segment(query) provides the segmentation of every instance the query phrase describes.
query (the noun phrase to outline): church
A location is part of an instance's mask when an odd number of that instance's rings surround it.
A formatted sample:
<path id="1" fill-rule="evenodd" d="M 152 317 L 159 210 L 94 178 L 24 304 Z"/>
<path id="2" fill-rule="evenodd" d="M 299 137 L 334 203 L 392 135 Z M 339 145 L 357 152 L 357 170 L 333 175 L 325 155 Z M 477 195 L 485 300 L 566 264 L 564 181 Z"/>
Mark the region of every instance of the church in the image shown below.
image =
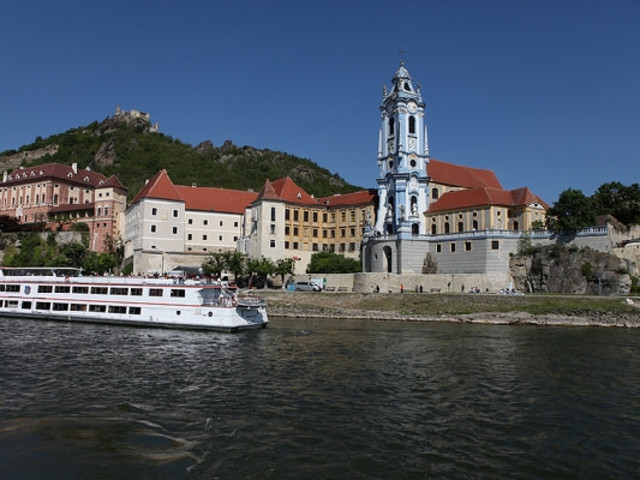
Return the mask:
<path id="1" fill-rule="evenodd" d="M 402 61 L 388 90 L 386 85 L 383 90 L 377 159 L 378 171 L 377 186 L 378 200 L 375 223 L 368 225 L 363 239 L 362 260 L 364 272 L 402 274 L 463 274 L 501 272 L 507 272 L 510 254 L 516 253 L 521 235 L 543 227 L 548 205 L 526 187 L 505 191 L 493 171 L 457 165 L 431 158 L 429 151 L 428 130 L 425 120 L 425 106 L 420 87 L 416 87 Z"/>

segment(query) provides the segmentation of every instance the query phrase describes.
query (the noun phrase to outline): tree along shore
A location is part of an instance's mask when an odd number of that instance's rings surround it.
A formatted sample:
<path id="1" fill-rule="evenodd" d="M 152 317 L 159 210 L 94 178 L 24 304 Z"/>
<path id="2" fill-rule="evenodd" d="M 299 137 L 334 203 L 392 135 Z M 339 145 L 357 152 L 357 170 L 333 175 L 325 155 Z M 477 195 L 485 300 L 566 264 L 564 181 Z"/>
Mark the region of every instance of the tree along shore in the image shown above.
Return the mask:
<path id="1" fill-rule="evenodd" d="M 376 294 L 271 291 L 267 290 L 258 292 L 268 301 L 268 313 L 272 317 L 355 319 L 404 321 L 408 322 L 419 321 L 491 324 L 512 324 L 576 326 L 640 327 L 640 299 L 636 297 L 597 297 L 558 295 L 496 295 L 474 294 L 416 294 L 412 293 Z"/>

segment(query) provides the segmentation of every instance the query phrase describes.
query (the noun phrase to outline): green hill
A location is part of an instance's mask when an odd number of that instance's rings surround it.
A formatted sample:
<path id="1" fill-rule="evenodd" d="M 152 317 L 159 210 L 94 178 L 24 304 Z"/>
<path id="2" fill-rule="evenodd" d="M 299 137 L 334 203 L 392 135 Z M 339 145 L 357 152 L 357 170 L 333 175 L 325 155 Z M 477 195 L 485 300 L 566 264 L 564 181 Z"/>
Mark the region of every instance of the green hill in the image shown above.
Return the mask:
<path id="1" fill-rule="evenodd" d="M 17 149 L 0 153 L 0 169 L 9 171 L 20 166 L 31 166 L 53 162 L 68 164 L 77 163 L 80 168 L 89 167 L 106 175 L 116 174 L 127 190 L 130 201 L 148 180 L 164 167 L 175 184 L 207 186 L 259 191 L 266 179 L 274 180 L 288 175 L 302 188 L 318 197 L 361 190 L 362 188 L 348 184 L 337 173 L 333 174 L 310 160 L 267 149 L 257 149 L 249 146 L 239 147 L 228 140 L 219 148 L 207 140 L 195 147 L 153 130 L 148 119 L 116 115 L 101 122 L 96 122 L 45 138 L 37 137 L 34 143 Z"/>

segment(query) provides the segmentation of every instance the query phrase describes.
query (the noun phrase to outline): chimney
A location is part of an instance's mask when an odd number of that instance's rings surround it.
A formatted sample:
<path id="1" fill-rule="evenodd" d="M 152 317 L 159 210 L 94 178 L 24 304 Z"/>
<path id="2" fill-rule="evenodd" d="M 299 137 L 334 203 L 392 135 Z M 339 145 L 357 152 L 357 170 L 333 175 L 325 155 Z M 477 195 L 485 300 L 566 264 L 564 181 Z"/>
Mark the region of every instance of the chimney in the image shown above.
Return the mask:
<path id="1" fill-rule="evenodd" d="M 77 174 L 78 172 L 78 164 L 74 162 L 71 167 L 73 171 L 74 174 Z"/>

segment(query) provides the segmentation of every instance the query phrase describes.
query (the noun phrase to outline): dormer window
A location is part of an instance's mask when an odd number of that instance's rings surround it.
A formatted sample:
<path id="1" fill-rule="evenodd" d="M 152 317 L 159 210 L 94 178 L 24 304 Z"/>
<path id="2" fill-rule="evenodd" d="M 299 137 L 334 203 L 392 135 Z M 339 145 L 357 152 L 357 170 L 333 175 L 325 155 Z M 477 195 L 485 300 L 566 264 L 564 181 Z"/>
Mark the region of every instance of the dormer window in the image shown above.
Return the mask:
<path id="1" fill-rule="evenodd" d="M 87 176 L 85 176 L 83 180 L 88 183 L 89 181 L 89 177 Z"/>

